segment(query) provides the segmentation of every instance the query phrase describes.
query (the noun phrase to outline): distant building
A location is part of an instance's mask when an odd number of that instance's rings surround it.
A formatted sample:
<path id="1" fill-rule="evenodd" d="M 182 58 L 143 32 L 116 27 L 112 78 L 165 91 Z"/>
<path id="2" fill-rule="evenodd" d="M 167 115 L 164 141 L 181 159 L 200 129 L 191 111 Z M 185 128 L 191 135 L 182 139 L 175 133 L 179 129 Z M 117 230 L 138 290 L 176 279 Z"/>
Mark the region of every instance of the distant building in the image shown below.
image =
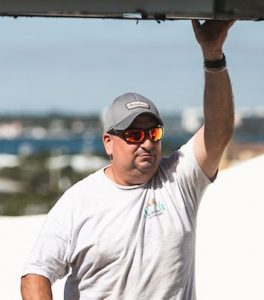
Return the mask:
<path id="1" fill-rule="evenodd" d="M 191 133 L 197 130 L 202 124 L 201 109 L 199 108 L 186 108 L 188 109 L 184 109 L 182 113 L 182 123 L 181 121 L 182 128 L 183 130 Z"/>
<path id="2" fill-rule="evenodd" d="M 19 121 L 14 121 L 16 120 L 9 122 L 0 123 L 0 138 L 5 138 L 9 139 L 15 138 L 21 135 L 23 128 L 22 123 Z"/>

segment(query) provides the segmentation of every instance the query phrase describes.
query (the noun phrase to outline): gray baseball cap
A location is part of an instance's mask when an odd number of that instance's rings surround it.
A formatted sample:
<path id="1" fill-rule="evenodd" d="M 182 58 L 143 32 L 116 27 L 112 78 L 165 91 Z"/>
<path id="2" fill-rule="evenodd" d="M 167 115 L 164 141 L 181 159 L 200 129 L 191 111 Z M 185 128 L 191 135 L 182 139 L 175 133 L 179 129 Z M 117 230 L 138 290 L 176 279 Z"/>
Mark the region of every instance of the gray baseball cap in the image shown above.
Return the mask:
<path id="1" fill-rule="evenodd" d="M 159 113 L 156 107 L 152 101 L 148 99 L 141 95 L 134 93 L 126 93 L 116 98 L 112 104 L 107 110 L 104 117 L 104 132 L 108 132 L 112 129 L 121 130 L 127 129 L 133 121 L 138 115 L 147 113 L 153 116 L 157 120 L 160 125 L 163 125 L 163 122 L 159 115 Z"/>

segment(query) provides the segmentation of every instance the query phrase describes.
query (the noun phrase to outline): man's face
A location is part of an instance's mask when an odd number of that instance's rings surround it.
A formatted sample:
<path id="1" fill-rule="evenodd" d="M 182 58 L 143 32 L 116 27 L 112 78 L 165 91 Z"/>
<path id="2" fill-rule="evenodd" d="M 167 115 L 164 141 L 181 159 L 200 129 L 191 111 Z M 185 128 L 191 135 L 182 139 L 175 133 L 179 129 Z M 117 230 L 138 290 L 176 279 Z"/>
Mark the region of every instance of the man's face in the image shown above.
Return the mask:
<path id="1" fill-rule="evenodd" d="M 151 142 L 149 138 L 145 139 L 141 144 L 129 144 L 124 140 L 117 136 L 111 135 L 109 138 L 109 142 L 107 146 L 104 138 L 107 154 L 112 156 L 112 165 L 108 171 L 113 179 L 118 183 L 128 185 L 145 183 L 155 174 L 158 168 L 161 156 L 161 142 Z M 142 114 L 135 119 L 129 128 L 138 129 L 149 129 L 157 126 L 158 124 L 155 118 L 147 114 Z"/>

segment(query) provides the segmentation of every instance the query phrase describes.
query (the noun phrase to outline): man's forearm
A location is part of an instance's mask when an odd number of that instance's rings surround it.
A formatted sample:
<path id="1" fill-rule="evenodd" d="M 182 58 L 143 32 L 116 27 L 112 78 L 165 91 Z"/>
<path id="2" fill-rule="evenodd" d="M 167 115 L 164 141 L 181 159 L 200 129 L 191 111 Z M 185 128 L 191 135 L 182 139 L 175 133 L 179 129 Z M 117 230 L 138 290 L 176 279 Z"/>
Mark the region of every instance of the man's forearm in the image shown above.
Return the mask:
<path id="1" fill-rule="evenodd" d="M 227 144 L 232 136 L 234 120 L 234 110 L 232 90 L 230 79 L 227 70 L 220 70 L 222 71 L 211 72 L 205 71 L 205 80 L 204 101 L 205 135 L 207 135 L 206 139 L 207 143 L 212 143 L 213 148 L 217 145 L 223 149 Z"/>
<path id="2" fill-rule="evenodd" d="M 29 274 L 21 278 L 21 289 L 22 299 L 25 300 L 52 300 L 52 295 L 51 284 L 48 278 L 47 278 L 43 276 L 33 274 Z"/>

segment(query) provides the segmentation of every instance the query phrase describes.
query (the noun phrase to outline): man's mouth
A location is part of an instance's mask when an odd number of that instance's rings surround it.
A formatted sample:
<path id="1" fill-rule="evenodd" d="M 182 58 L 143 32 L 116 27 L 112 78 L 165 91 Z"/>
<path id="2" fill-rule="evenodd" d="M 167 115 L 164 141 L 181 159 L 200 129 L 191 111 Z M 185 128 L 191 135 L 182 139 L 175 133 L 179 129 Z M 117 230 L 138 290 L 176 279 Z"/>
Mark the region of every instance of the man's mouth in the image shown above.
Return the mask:
<path id="1" fill-rule="evenodd" d="M 148 159 L 150 159 L 154 158 L 154 154 L 148 153 L 144 153 L 140 154 L 140 157 Z"/>

